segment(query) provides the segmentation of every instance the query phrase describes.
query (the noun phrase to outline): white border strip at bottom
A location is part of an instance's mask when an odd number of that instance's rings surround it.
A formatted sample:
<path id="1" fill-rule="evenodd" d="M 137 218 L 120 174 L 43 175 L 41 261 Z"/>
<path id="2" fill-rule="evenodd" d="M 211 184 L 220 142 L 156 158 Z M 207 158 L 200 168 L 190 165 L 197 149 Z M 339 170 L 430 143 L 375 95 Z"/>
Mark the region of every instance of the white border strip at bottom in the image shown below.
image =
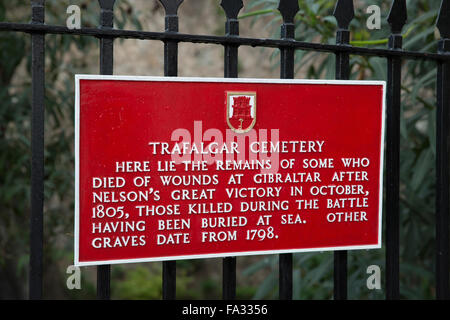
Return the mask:
<path id="1" fill-rule="evenodd" d="M 261 251 L 237 252 L 214 254 L 200 254 L 194 255 L 174 256 L 170 256 L 158 258 L 139 258 L 115 260 L 107 260 L 83 262 L 75 261 L 75 266 L 84 266 L 105 265 L 110 264 L 133 263 L 156 262 L 178 260 L 200 259 L 213 258 L 221 258 L 239 256 L 271 255 L 276 254 L 290 253 L 323 252 L 330 252 L 348 250 L 377 249 L 381 249 L 381 244 L 377 245 L 366 245 L 356 246 L 336 247 L 318 248 L 296 249 L 277 250 Z"/>

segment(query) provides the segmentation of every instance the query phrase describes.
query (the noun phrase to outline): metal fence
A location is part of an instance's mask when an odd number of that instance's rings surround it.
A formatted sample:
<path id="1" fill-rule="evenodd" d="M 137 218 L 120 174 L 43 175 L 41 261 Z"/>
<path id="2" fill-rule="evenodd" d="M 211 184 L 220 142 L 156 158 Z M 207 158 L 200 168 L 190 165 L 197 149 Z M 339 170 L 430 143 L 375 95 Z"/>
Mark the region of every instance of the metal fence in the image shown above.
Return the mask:
<path id="1" fill-rule="evenodd" d="M 165 32 L 156 32 L 113 29 L 115 0 L 98 0 L 101 10 L 99 28 L 69 29 L 63 26 L 45 24 L 45 0 L 31 0 L 32 18 L 31 23 L 12 23 L 0 22 L 0 32 L 22 32 L 30 34 L 32 45 L 32 97 L 31 176 L 31 227 L 29 283 L 29 299 L 38 299 L 42 298 L 43 258 L 44 145 L 45 53 L 45 34 L 79 35 L 99 38 L 100 45 L 100 74 L 113 75 L 113 45 L 115 39 L 122 38 L 163 41 L 164 45 L 164 76 L 178 76 L 178 42 L 214 44 L 224 47 L 224 77 L 238 77 L 238 47 L 244 46 L 278 48 L 280 52 L 280 78 L 291 80 L 294 76 L 294 57 L 296 49 L 336 54 L 336 79 L 349 79 L 349 55 L 375 56 L 387 59 L 386 170 L 385 200 L 386 222 L 386 299 L 398 299 L 400 295 L 399 288 L 399 179 L 401 79 L 402 59 L 417 59 L 435 62 L 437 70 L 436 163 L 436 299 L 449 299 L 449 209 L 450 113 L 450 0 L 443 0 L 436 25 L 441 35 L 437 53 L 428 53 L 403 50 L 401 31 L 406 22 L 406 0 L 393 0 L 388 19 L 391 31 L 387 50 L 356 47 L 349 45 L 350 36 L 349 25 L 354 17 L 353 0 L 337 0 L 334 13 L 337 21 L 336 45 L 305 42 L 295 40 L 295 25 L 294 20 L 299 9 L 298 0 L 280 0 L 278 8 L 283 19 L 280 39 L 265 39 L 240 37 L 238 15 L 243 6 L 242 0 L 222 0 L 220 4 L 226 15 L 226 34 L 221 36 L 183 34 L 178 32 L 178 8 L 184 0 L 159 0 L 165 9 Z M 334 299 L 347 299 L 347 251 L 335 251 L 334 256 Z M 279 254 L 279 299 L 291 299 L 293 285 L 292 254 Z M 234 299 L 236 292 L 236 257 L 223 258 L 223 299 Z M 176 299 L 176 261 L 163 262 L 163 299 Z M 99 299 L 110 299 L 110 266 L 97 266 L 97 295 Z"/>

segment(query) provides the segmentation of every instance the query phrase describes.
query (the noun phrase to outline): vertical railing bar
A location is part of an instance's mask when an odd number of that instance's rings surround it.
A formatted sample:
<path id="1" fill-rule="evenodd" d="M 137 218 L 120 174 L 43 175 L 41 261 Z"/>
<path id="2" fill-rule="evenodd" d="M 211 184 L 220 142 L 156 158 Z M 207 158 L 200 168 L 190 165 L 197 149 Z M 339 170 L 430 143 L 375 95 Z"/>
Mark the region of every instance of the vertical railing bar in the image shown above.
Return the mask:
<path id="1" fill-rule="evenodd" d="M 279 300 L 292 300 L 293 282 L 293 253 L 285 253 L 279 255 Z"/>
<path id="2" fill-rule="evenodd" d="M 174 300 L 176 297 L 176 261 L 164 261 L 162 274 L 163 278 L 163 300 Z M 178 72 L 178 43 L 173 41 L 164 41 L 164 76 L 177 76 Z M 165 20 L 166 26 L 166 31 L 171 32 L 178 32 L 178 16 L 166 16 Z"/>
<path id="3" fill-rule="evenodd" d="M 100 74 L 105 75 L 113 75 L 113 38 L 100 37 Z M 101 265 L 97 267 L 97 299 L 102 300 L 110 300 L 111 265 Z M 100 28 L 113 28 L 114 15 L 113 10 L 115 0 L 98 0 L 101 8 L 100 19 Z"/>
<path id="4" fill-rule="evenodd" d="M 334 300 L 347 300 L 347 265 L 348 257 L 346 249 L 341 251 L 335 251 L 334 254 Z"/>
<path id="5" fill-rule="evenodd" d="M 343 300 L 347 299 L 347 253 L 346 249 L 341 251 L 334 251 L 334 300 Z M 347 53 L 341 52 L 336 52 L 336 71 L 335 78 L 338 80 L 348 80 L 350 75 L 349 56 Z M 349 45 L 350 32 L 345 29 L 338 29 L 336 36 L 336 44 L 345 45 Z"/>
<path id="6" fill-rule="evenodd" d="M 222 298 L 225 300 L 234 300 L 236 297 L 236 257 L 224 257 L 222 263 L 223 270 L 222 281 Z"/>
<path id="7" fill-rule="evenodd" d="M 172 76 L 176 77 L 178 74 L 178 41 L 173 41 L 168 40 L 164 42 L 164 76 Z M 169 15 L 165 17 L 165 32 L 178 32 L 178 16 L 174 15 Z"/>
<path id="8" fill-rule="evenodd" d="M 349 23 L 354 19 L 354 9 L 352 0 L 338 0 L 335 7 L 333 14 L 336 19 L 338 25 L 338 29 L 336 35 L 336 44 L 344 46 L 348 46 L 350 41 Z M 346 250 L 334 251 L 334 287 L 333 292 L 335 300 L 347 300 L 347 266 L 348 256 Z M 348 80 L 350 75 L 349 54 L 344 52 L 336 52 L 336 66 L 335 64 L 336 71 L 335 78 L 338 80 Z"/>
<path id="9" fill-rule="evenodd" d="M 388 57 L 387 62 L 387 83 L 386 106 L 386 299 L 390 300 L 399 299 L 400 295 L 399 282 L 399 229 L 400 225 L 399 220 L 400 150 L 401 92 L 401 69 L 402 59 L 399 57 Z M 391 50 L 402 50 L 402 38 L 401 31 L 407 20 L 406 0 L 393 0 L 387 20 L 390 24 L 391 34 L 389 38 L 388 47 Z"/>
<path id="10" fill-rule="evenodd" d="M 109 300 L 110 298 L 110 282 L 111 266 L 109 265 L 99 265 L 101 266 L 97 266 L 97 299 L 100 300 Z"/>
<path id="11" fill-rule="evenodd" d="M 30 231 L 30 258 L 29 281 L 29 299 L 42 299 L 43 289 L 43 214 L 44 192 L 44 117 L 45 107 L 44 103 L 45 97 L 45 33 L 34 33 L 31 35 L 32 77 L 32 105 L 31 128 L 31 208 Z M 31 0 L 32 12 L 32 24 L 43 24 L 45 19 L 45 0 Z"/>
<path id="12" fill-rule="evenodd" d="M 163 264 L 163 299 L 166 300 L 174 300 L 176 297 L 176 261 L 164 261 Z"/>
<path id="13" fill-rule="evenodd" d="M 165 261 L 161 264 L 163 265 L 162 276 L 163 285 L 162 290 L 162 295 L 164 300 L 174 300 L 176 297 L 176 261 Z M 165 40 L 164 43 L 164 75 L 176 77 L 178 74 L 178 41 Z M 179 28 L 177 12 L 179 6 L 184 0 L 160 0 L 165 9 L 165 32 L 178 32 Z"/>
<path id="14" fill-rule="evenodd" d="M 225 52 L 224 63 L 224 78 L 238 78 L 238 46 L 234 45 L 225 45 L 224 48 Z M 226 36 L 239 36 L 239 23 L 237 19 L 229 19 L 226 23 Z"/>
<path id="15" fill-rule="evenodd" d="M 279 255 L 279 300 L 291 300 L 293 293 L 293 253 L 285 253 Z M 286 40 L 295 40 L 295 26 L 294 19 L 299 9 L 297 0 L 280 0 L 278 8 L 282 16 L 283 20 L 281 27 L 281 39 Z M 294 70 L 295 50 L 291 48 L 281 47 L 280 50 L 280 79 L 294 79 Z"/>
<path id="16" fill-rule="evenodd" d="M 399 299 L 399 193 L 400 171 L 400 121 L 401 99 L 401 59 L 397 57 L 390 57 L 387 61 L 388 65 L 387 76 L 386 115 L 386 298 L 390 300 L 395 299 Z M 398 50 L 402 48 L 402 36 L 398 34 L 394 34 L 390 36 L 388 45 L 389 49 Z"/>
<path id="17" fill-rule="evenodd" d="M 449 206 L 450 174 L 449 170 L 450 156 L 450 150 L 449 146 L 450 136 L 450 97 L 449 93 L 450 81 L 450 64 L 447 62 L 438 62 L 437 81 L 437 100 L 436 123 L 436 186 L 437 190 L 436 195 L 436 290 L 436 298 L 440 300 L 450 299 L 449 280 Z M 450 39 L 443 39 L 439 41 L 439 53 L 446 53 L 450 51 Z"/>
<path id="18" fill-rule="evenodd" d="M 236 297 L 236 257 L 225 257 L 222 261 L 222 267 L 223 271 L 222 278 L 222 298 L 225 300 L 234 300 Z M 242 0 L 224 0 L 220 3 L 226 14 L 227 18 L 225 26 L 225 32 L 227 36 L 239 36 L 239 22 L 237 19 L 237 14 L 243 6 Z M 224 45 L 224 78 L 238 78 L 238 46 L 234 45 Z"/>
<path id="19" fill-rule="evenodd" d="M 449 271 L 450 265 L 449 250 L 449 213 L 450 171 L 449 167 L 450 163 L 450 95 L 449 91 L 450 83 L 450 62 L 439 61 L 437 65 L 437 80 L 436 89 L 437 99 L 436 122 L 436 212 L 435 216 L 436 248 L 436 298 L 440 300 L 450 300 L 449 277 Z M 449 54 L 450 50 L 450 1 L 446 0 L 442 0 L 437 20 L 436 25 L 440 33 L 441 38 L 438 43 L 438 54 Z"/>

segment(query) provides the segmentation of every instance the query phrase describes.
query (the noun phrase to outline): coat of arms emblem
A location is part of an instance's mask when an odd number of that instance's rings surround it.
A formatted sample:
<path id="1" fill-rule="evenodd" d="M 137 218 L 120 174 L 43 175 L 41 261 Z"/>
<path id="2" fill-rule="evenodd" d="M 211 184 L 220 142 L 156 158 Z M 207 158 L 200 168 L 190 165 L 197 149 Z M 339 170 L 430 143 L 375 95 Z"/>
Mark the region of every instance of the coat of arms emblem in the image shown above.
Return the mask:
<path id="1" fill-rule="evenodd" d="M 252 129 L 256 122 L 256 92 L 227 92 L 227 121 L 228 125 L 234 132 L 239 133 L 246 133 Z"/>

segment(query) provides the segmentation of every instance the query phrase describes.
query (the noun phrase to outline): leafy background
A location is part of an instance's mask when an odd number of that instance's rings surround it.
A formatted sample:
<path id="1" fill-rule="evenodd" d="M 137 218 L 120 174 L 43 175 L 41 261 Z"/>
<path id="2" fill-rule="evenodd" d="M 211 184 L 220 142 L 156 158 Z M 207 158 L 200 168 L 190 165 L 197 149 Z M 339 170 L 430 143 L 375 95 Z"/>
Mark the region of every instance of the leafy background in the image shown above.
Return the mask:
<path id="1" fill-rule="evenodd" d="M 95 268 L 82 268 L 82 290 L 67 290 L 66 285 L 66 268 L 73 260 L 73 77 L 74 73 L 98 73 L 98 40 L 91 37 L 46 35 L 45 196 L 45 259 L 44 290 L 45 298 L 61 298 L 82 299 L 95 297 Z M 436 70 L 434 62 L 403 61 L 402 80 L 400 231 L 400 282 L 401 297 L 409 299 L 430 299 L 435 297 L 434 271 L 435 131 L 435 88 Z M 0 298 L 26 298 L 29 249 L 30 117 L 30 36 L 17 33 L 0 32 Z M 333 253 L 294 254 L 294 299 L 331 299 L 333 290 Z M 120 265 L 112 267 L 112 297 L 118 299 L 161 299 L 161 265 L 157 263 L 146 264 Z M 178 261 L 177 266 L 177 297 L 197 299 L 220 298 L 221 290 L 220 259 Z M 238 258 L 238 298 L 268 299 L 278 297 L 278 256 Z M 355 18 L 350 25 L 353 45 L 385 48 L 390 29 L 386 22 L 391 1 L 361 0 L 355 2 Z M 332 13 L 336 1 L 318 0 L 299 0 L 300 10 L 296 18 L 297 40 L 335 44 L 336 23 Z M 407 0 L 409 21 L 404 28 L 404 49 L 435 52 L 439 35 L 434 26 L 440 1 Z M 368 290 L 366 286 L 368 265 L 380 265 L 383 274 L 386 253 L 382 250 L 350 251 L 348 257 L 348 286 L 350 299 L 385 299 L 384 282 L 381 290 Z M 240 17 L 241 21 L 260 26 L 274 38 L 278 38 L 281 18 L 277 10 L 278 0 L 247 0 Z M 304 51 L 296 51 L 296 78 L 334 79 L 334 55 Z M 82 27 L 94 27 L 98 25 L 99 8 L 97 1 L 74 1 L 46 0 L 46 24 L 65 24 L 67 5 L 77 4 L 82 8 Z M 374 57 L 351 56 L 351 79 L 386 79 L 386 60 Z M 142 29 L 142 13 L 133 9 L 137 0 L 117 1 L 115 9 L 116 27 Z M 0 21 L 29 22 L 29 1 L 21 0 L 14 1 L 0 0 Z M 368 30 L 366 7 L 374 4 L 381 6 L 382 23 L 380 30 Z M 217 16 L 219 26 L 213 32 L 223 34 L 224 13 L 219 9 L 212 13 Z M 279 68 L 279 50 L 271 50 L 270 57 L 273 70 Z M 161 9 L 154 0 L 153 11 Z"/>

